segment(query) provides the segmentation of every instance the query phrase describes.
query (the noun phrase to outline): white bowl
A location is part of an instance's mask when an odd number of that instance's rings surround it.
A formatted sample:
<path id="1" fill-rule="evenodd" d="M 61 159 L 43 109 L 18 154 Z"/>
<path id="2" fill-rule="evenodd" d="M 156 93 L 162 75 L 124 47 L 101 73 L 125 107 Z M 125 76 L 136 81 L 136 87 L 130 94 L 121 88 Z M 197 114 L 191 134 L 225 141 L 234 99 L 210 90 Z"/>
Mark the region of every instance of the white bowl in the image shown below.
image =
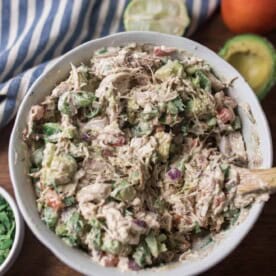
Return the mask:
<path id="1" fill-rule="evenodd" d="M 6 201 L 9 205 L 14 215 L 16 228 L 15 229 L 15 235 L 11 250 L 10 251 L 7 257 L 0 267 L 0 275 L 4 275 L 9 269 L 12 265 L 18 256 L 22 247 L 23 242 L 24 238 L 24 228 L 25 230 L 24 222 L 22 218 L 14 200 L 9 194 L 7 191 L 0 187 L 0 196 L 2 196 Z"/>
<path id="2" fill-rule="evenodd" d="M 34 191 L 26 174 L 28 157 L 21 138 L 21 134 L 26 125 L 26 119 L 31 106 L 40 102 L 48 95 L 57 83 L 66 78 L 70 69 L 70 63 L 77 64 L 89 60 L 95 50 L 102 47 L 124 45 L 132 42 L 141 43 L 148 43 L 184 49 L 193 54 L 206 60 L 211 66 L 219 77 L 228 81 L 237 77 L 229 91 L 230 95 L 240 103 L 248 103 L 256 120 L 255 124 L 251 123 L 242 107 L 239 111 L 243 125 L 243 134 L 250 159 L 251 161 L 259 150 L 262 157 L 261 167 L 268 168 L 272 166 L 272 145 L 270 131 L 263 111 L 255 95 L 239 73 L 230 65 L 213 52 L 200 44 L 185 38 L 150 32 L 129 32 L 120 33 L 88 42 L 74 49 L 59 59 L 54 66 L 42 75 L 32 86 L 25 97 L 19 109 L 10 141 L 9 156 L 9 162 L 10 172 L 18 204 L 26 222 L 37 238 L 55 254 L 58 258 L 69 266 L 86 275 L 102 275 L 106 276 L 125 275 L 116 268 L 105 268 L 93 262 L 88 255 L 76 249 L 68 247 L 63 241 L 47 228 L 40 218 L 36 208 Z M 171 274 L 175 276 L 192 275 L 205 271 L 220 261 L 236 247 L 252 227 L 261 212 L 263 204 L 254 204 L 244 222 L 228 232 L 223 240 L 215 245 L 213 250 L 204 258 L 168 266 L 157 270 L 159 276 Z M 138 274 L 151 275 L 157 269 L 149 269 L 138 272 Z M 128 275 L 137 275 L 137 272 L 128 272 Z M 255 137 L 258 132 L 259 145 Z"/>

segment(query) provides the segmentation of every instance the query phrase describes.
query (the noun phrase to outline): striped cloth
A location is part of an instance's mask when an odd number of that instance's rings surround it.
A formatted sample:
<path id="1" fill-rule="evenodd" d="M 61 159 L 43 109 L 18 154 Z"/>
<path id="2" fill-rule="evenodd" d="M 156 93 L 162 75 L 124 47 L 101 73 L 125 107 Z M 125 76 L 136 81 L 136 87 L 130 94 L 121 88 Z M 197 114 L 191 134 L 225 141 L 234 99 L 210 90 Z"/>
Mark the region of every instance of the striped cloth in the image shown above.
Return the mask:
<path id="1" fill-rule="evenodd" d="M 122 31 L 124 31 L 123 20 L 123 13 L 130 0 L 0 0 L 0 98 L 5 98 L 0 104 L 0 127 L 5 126 L 13 117 L 25 93 L 35 80 L 53 63 L 55 58 L 60 56 L 80 44 L 95 38 Z M 186 0 L 188 11 L 192 20 L 186 35 L 191 35 L 196 29 L 201 24 L 211 15 L 219 3 L 219 0 Z"/>

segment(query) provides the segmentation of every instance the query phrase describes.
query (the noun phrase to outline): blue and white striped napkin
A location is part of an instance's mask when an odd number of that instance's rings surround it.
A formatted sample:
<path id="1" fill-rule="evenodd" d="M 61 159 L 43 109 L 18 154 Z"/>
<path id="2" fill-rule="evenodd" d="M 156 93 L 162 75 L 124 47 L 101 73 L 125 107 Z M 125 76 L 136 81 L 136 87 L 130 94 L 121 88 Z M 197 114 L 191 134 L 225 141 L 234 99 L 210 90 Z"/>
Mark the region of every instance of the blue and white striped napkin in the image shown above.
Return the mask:
<path id="1" fill-rule="evenodd" d="M 5 126 L 13 117 L 24 95 L 33 82 L 53 63 L 53 59 L 60 56 L 80 44 L 95 38 L 122 31 L 124 31 L 122 18 L 125 9 L 130 0 L 11 0 L 0 0 L 0 98 L 6 95 L 5 100 L 0 103 L 0 127 Z M 201 24 L 211 15 L 219 4 L 219 0 L 186 0 L 188 11 L 191 18 L 191 23 L 185 35 L 190 36 L 197 28 Z"/>

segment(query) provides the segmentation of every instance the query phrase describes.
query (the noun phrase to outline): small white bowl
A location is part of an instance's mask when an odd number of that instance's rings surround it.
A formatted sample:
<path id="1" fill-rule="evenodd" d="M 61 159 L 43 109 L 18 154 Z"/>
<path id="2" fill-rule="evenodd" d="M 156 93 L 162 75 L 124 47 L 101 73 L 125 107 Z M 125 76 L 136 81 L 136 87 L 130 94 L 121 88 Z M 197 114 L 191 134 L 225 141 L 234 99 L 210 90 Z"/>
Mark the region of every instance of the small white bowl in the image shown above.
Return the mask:
<path id="1" fill-rule="evenodd" d="M 256 96 L 240 74 L 229 64 L 212 51 L 200 44 L 186 38 L 151 32 L 125 32 L 90 41 L 72 50 L 64 55 L 34 83 L 23 100 L 19 109 L 10 141 L 9 154 L 9 169 L 18 205 L 26 222 L 36 237 L 55 254 L 58 258 L 69 266 L 86 275 L 116 276 L 137 275 L 149 276 L 155 274 L 159 276 L 172 275 L 177 276 L 198 274 L 210 268 L 220 261 L 236 248 L 252 227 L 259 216 L 264 203 L 257 203 L 253 205 L 243 222 L 226 233 L 224 238 L 214 246 L 213 250 L 205 257 L 156 269 L 150 269 L 133 272 L 122 273 L 117 268 L 103 267 L 93 262 L 89 256 L 82 251 L 69 247 L 42 222 L 37 211 L 35 195 L 32 185 L 28 176 L 28 151 L 22 140 L 22 132 L 26 125 L 26 119 L 32 105 L 40 103 L 51 91 L 55 85 L 66 78 L 70 70 L 70 63 L 78 65 L 82 62 L 89 61 L 94 51 L 103 47 L 124 45 L 135 42 L 141 44 L 148 43 L 183 49 L 207 61 L 221 79 L 228 81 L 235 80 L 229 90 L 230 96 L 234 97 L 238 103 L 247 103 L 250 108 L 255 119 L 255 124 L 250 119 L 248 114 L 243 108 L 239 108 L 239 113 L 243 126 L 242 130 L 250 162 L 254 159 L 259 151 L 263 161 L 258 167 L 269 168 L 272 164 L 272 142 L 269 127 L 263 111 Z"/>
<path id="2" fill-rule="evenodd" d="M 17 258 L 21 250 L 24 238 L 24 234 L 25 230 L 24 222 L 18 209 L 14 200 L 7 191 L 0 187 L 0 196 L 2 196 L 6 201 L 10 207 L 14 215 L 16 228 L 15 229 L 15 235 L 12 247 L 7 257 L 0 267 L 0 275 L 4 275 L 9 269 Z"/>

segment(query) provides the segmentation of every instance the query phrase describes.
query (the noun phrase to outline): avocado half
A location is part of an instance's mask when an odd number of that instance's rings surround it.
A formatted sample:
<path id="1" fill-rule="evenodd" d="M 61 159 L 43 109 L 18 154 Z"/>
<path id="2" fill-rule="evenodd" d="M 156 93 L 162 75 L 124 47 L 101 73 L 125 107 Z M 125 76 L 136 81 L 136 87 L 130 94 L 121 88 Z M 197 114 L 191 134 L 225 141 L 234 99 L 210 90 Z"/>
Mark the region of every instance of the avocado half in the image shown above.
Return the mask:
<path id="1" fill-rule="evenodd" d="M 273 46 L 269 41 L 264 38 L 257 35 L 249 34 L 242 34 L 244 35 L 239 35 L 227 41 L 222 49 L 220 50 L 219 55 L 222 57 L 238 70 L 248 83 L 255 92 L 259 99 L 263 99 L 267 93 L 275 83 L 276 79 L 276 55 L 275 50 Z"/>

